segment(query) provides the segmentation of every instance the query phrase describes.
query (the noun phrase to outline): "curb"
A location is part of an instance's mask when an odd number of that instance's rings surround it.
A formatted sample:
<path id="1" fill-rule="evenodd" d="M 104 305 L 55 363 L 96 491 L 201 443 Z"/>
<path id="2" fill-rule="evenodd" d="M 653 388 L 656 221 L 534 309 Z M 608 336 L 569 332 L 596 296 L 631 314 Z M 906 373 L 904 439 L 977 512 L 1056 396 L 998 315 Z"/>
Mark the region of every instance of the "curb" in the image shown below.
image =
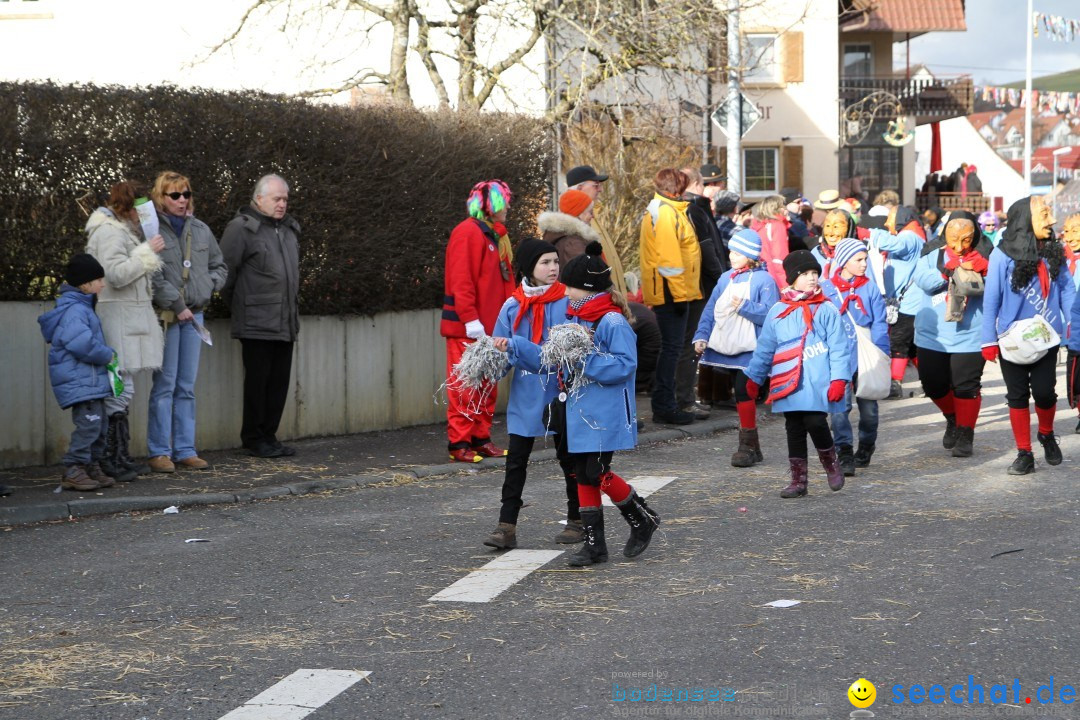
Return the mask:
<path id="1" fill-rule="evenodd" d="M 278 486 L 199 494 L 104 498 L 86 498 L 5 508 L 0 506 L 0 526 L 11 526 L 136 511 L 161 510 L 171 506 L 185 508 L 224 504 L 239 504 L 285 496 L 298 496 L 325 491 L 367 486 L 385 482 L 387 477 L 379 475 L 357 475 L 345 477 L 305 481 Z M 638 434 L 638 447 L 705 436 L 738 427 L 738 418 L 731 416 L 678 428 L 667 427 Z M 503 458 L 489 458 L 474 464 L 449 463 L 422 466 L 390 471 L 394 474 L 419 481 L 432 478 L 455 475 L 478 470 L 490 470 L 505 465 Z M 556 460 L 555 448 L 546 448 L 532 453 L 530 461 L 539 462 Z"/>

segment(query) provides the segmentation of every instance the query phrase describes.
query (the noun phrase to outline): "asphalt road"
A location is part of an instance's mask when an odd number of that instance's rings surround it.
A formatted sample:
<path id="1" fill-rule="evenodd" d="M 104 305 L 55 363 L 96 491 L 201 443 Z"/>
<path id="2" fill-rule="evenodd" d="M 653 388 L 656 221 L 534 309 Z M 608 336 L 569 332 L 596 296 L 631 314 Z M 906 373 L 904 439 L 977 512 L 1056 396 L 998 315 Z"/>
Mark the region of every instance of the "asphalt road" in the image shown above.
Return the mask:
<path id="1" fill-rule="evenodd" d="M 1080 717 L 1080 703 L 1066 706 L 1067 686 L 1080 689 L 1080 553 L 1077 488 L 1080 442 L 1073 410 L 1058 413 L 1065 463 L 1053 469 L 1041 462 L 1035 475 L 1013 479 L 1004 473 L 1014 454 L 999 380 L 989 386 L 973 459 L 954 459 L 940 447 L 941 426 L 932 405 L 919 398 L 882 403 L 882 438 L 873 465 L 833 494 L 813 461 L 809 498 L 781 501 L 786 462 L 781 421 L 763 422 L 766 463 L 742 472 L 728 465 L 734 433 L 670 443 L 616 456 L 616 470 L 624 476 L 675 476 L 649 500 L 664 519 L 651 547 L 634 561 L 619 555 L 627 527 L 616 512 L 606 514 L 612 562 L 589 569 L 569 569 L 559 556 L 487 603 L 430 602 L 431 596 L 499 555 L 480 544 L 496 523 L 500 472 L 490 472 L 181 512 L 132 514 L 14 528 L 0 534 L 0 718 L 70 719 L 220 718 L 300 668 L 366 671 L 372 673 L 306 716 L 312 720 L 336 718 L 849 717 L 848 685 L 863 676 L 876 685 L 875 717 Z M 556 464 L 534 468 L 519 530 L 520 548 L 553 550 L 562 504 Z M 985 703 L 913 704 L 906 692 L 914 685 L 951 687 L 963 701 L 983 686 Z M 702 702 L 649 702 L 650 685 L 702 690 Z M 1041 704 L 1036 691 L 1053 677 L 1055 704 Z M 991 704 L 992 685 L 1008 685 L 1005 704 Z M 799 600 L 792 608 L 767 607 L 779 599 Z"/>

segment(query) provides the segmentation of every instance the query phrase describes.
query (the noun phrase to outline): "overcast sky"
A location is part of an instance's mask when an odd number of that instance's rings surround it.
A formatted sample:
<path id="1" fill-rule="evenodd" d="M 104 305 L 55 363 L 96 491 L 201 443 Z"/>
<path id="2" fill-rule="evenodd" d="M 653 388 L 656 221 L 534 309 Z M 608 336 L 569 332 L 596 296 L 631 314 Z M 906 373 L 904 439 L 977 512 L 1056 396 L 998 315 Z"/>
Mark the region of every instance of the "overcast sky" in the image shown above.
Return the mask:
<path id="1" fill-rule="evenodd" d="M 949 32 L 928 33 L 911 41 L 911 64 L 924 63 L 936 74 L 971 74 L 976 84 L 1000 85 L 1025 79 L 1025 29 L 1026 0 L 966 0 L 967 31 L 963 33 Z M 1053 41 L 1042 31 L 1033 41 L 1033 76 L 1037 77 L 1080 68 L 1080 38 L 1071 42 Z M 1034 11 L 1080 20 L 1080 3 L 1076 0 L 1034 0 Z M 894 66 L 903 68 L 905 60 L 905 43 L 894 44 Z"/>

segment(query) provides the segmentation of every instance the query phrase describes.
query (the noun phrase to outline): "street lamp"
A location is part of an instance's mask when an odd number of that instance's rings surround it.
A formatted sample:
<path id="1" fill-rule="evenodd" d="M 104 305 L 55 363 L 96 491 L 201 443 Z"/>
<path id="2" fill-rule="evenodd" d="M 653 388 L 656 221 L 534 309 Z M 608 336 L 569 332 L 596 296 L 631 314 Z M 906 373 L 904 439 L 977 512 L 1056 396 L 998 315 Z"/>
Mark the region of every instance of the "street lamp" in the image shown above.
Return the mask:
<path id="1" fill-rule="evenodd" d="M 1057 192 L 1058 174 L 1058 158 L 1063 155 L 1070 153 L 1073 147 L 1065 146 L 1052 151 L 1053 159 L 1053 173 L 1051 186 L 1053 194 L 1053 201 L 1052 209 L 1055 219 L 1057 218 L 1058 206 Z"/>

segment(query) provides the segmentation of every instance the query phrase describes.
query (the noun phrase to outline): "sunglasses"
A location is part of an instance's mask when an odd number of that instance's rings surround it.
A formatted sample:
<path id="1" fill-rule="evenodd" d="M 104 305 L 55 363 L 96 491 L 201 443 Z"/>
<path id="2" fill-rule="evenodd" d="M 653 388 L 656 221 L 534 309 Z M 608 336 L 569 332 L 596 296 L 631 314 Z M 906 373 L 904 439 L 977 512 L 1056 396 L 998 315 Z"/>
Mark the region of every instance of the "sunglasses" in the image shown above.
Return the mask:
<path id="1" fill-rule="evenodd" d="M 182 196 L 185 199 L 190 199 L 193 193 L 189 190 L 186 190 L 182 192 L 172 192 L 164 194 L 171 199 L 175 201 L 179 200 Z"/>

